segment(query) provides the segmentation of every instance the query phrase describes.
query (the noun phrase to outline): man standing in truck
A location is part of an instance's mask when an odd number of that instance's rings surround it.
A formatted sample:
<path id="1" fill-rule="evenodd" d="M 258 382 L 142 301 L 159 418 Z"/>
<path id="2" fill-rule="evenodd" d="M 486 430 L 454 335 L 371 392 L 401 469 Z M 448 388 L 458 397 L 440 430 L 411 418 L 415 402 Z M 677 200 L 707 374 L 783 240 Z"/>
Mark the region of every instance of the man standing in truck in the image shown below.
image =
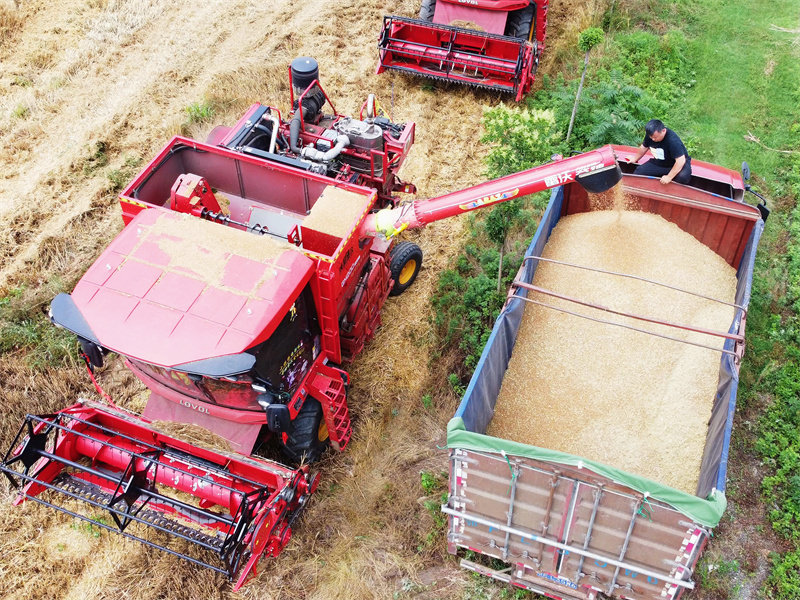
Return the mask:
<path id="1" fill-rule="evenodd" d="M 646 135 L 636 154 L 629 162 L 637 163 L 649 149 L 653 157 L 645 163 L 637 166 L 634 174 L 660 177 L 661 183 L 665 185 L 673 181 L 684 184 L 688 184 L 691 176 L 691 160 L 684 144 L 675 132 L 665 127 L 662 121 L 653 118 L 645 126 Z"/>

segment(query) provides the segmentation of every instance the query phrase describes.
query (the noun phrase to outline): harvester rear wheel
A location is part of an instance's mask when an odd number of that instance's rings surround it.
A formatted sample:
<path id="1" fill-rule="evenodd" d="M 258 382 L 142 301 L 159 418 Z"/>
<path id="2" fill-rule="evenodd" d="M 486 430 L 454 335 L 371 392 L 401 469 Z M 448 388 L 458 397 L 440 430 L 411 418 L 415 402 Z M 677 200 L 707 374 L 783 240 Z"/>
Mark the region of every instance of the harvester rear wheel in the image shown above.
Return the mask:
<path id="1" fill-rule="evenodd" d="M 308 396 L 297 416 L 293 421 L 293 431 L 288 435 L 288 439 L 283 446 L 283 455 L 291 462 L 297 464 L 302 463 L 309 464 L 317 462 L 330 443 L 330 438 L 320 402 Z"/>
<path id="2" fill-rule="evenodd" d="M 434 13 L 435 12 L 436 0 L 422 0 L 419 15 L 419 19 L 431 22 L 433 21 Z"/>
<path id="3" fill-rule="evenodd" d="M 506 30 L 506 35 L 515 38 L 528 40 L 530 36 L 532 26 L 533 26 L 535 6 L 530 4 L 525 8 L 513 11 L 509 15 Z"/>
<path id="4" fill-rule="evenodd" d="M 396 296 L 400 294 L 412 285 L 418 274 L 421 267 L 423 256 L 421 248 L 416 244 L 412 242 L 405 241 L 397 244 L 391 253 L 389 266 L 392 280 L 395 282 L 389 295 Z"/>

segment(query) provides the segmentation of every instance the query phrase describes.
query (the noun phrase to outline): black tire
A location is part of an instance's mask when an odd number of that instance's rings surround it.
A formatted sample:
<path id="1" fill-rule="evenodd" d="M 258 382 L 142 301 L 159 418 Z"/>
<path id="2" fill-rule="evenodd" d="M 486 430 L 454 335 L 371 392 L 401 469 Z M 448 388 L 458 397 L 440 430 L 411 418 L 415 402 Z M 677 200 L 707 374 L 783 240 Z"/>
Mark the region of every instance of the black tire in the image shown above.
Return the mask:
<path id="1" fill-rule="evenodd" d="M 420 9 L 419 14 L 419 19 L 431 22 L 433 21 L 434 13 L 435 12 L 436 0 L 422 0 Z"/>
<path id="2" fill-rule="evenodd" d="M 322 407 L 319 401 L 311 397 L 307 397 L 297 417 L 292 421 L 293 431 L 288 434 L 288 439 L 282 449 L 284 457 L 293 464 L 311 464 L 318 460 L 330 444 L 330 439 L 327 433 Z M 324 435 L 324 439 L 319 438 Z"/>
<path id="3" fill-rule="evenodd" d="M 506 29 L 506 35 L 515 38 L 528 40 L 534 20 L 535 8 L 533 4 L 529 4 L 526 8 L 521 9 L 511 12 L 508 18 Z"/>
<path id="4" fill-rule="evenodd" d="M 399 295 L 412 285 L 418 274 L 424 257 L 421 249 L 416 243 L 405 241 L 397 244 L 392 251 L 390 257 L 389 265 L 391 277 L 394 282 L 390 295 L 395 296 Z"/>

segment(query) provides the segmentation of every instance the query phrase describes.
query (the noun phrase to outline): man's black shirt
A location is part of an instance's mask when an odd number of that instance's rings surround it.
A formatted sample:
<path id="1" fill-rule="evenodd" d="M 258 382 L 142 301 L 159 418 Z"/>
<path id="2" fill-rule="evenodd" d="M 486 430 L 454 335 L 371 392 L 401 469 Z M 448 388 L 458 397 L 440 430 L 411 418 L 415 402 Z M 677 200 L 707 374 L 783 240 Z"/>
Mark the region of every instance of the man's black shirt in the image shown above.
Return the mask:
<path id="1" fill-rule="evenodd" d="M 656 166 L 662 167 L 670 169 L 674 166 L 675 159 L 681 156 L 686 156 L 688 163 L 689 159 L 688 153 L 683 143 L 677 134 L 671 130 L 667 128 L 665 137 L 659 142 L 655 142 L 646 134 L 643 143 L 645 147 L 649 148 L 653 156 L 649 162 Z"/>

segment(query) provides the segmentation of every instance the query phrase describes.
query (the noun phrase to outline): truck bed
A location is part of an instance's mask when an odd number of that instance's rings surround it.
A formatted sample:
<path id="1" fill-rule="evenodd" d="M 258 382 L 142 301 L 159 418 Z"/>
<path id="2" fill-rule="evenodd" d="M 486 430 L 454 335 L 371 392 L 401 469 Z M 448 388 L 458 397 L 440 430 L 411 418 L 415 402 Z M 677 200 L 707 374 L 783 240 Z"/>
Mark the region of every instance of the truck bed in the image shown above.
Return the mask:
<path id="1" fill-rule="evenodd" d="M 458 411 L 447 428 L 450 452 L 450 495 L 444 511 L 449 517 L 448 550 L 455 554 L 459 546 L 504 561 L 509 568 L 498 570 L 470 561 L 462 561 L 462 566 L 524 588 L 561 598 L 594 598 L 599 591 L 620 598 L 677 598 L 685 588 L 693 588 L 692 573 L 703 546 L 725 509 L 726 465 L 743 343 L 725 340 L 700 469 L 696 491 L 694 495 L 583 455 L 520 443 L 487 435 L 505 374 L 514 350 L 527 300 L 511 297 L 498 319 Z M 743 336 L 755 253 L 763 225 L 757 209 L 709 191 L 686 186 L 663 186 L 655 179 L 626 175 L 621 182 L 633 210 L 657 213 L 708 247 L 736 270 L 736 309 L 727 332 Z M 518 279 L 523 284 L 531 284 L 550 235 L 562 216 L 589 211 L 590 199 L 578 185 L 571 184 L 556 189 L 530 246 Z M 614 438 L 606 433 L 592 441 L 598 445 L 614 444 Z M 528 297 L 528 291 L 518 285 L 511 295 Z"/>
<path id="2" fill-rule="evenodd" d="M 554 295 L 530 291 L 513 354 L 500 391 L 489 433 L 498 437 L 577 454 L 641 475 L 694 494 L 718 377 L 720 353 L 725 338 L 627 317 L 572 302 L 572 298 L 653 319 L 725 333 L 734 315 L 735 270 L 710 249 L 658 215 L 636 211 L 600 210 L 563 217 L 550 237 L 532 283 Z M 674 287 L 666 288 L 645 280 L 657 280 Z"/>

